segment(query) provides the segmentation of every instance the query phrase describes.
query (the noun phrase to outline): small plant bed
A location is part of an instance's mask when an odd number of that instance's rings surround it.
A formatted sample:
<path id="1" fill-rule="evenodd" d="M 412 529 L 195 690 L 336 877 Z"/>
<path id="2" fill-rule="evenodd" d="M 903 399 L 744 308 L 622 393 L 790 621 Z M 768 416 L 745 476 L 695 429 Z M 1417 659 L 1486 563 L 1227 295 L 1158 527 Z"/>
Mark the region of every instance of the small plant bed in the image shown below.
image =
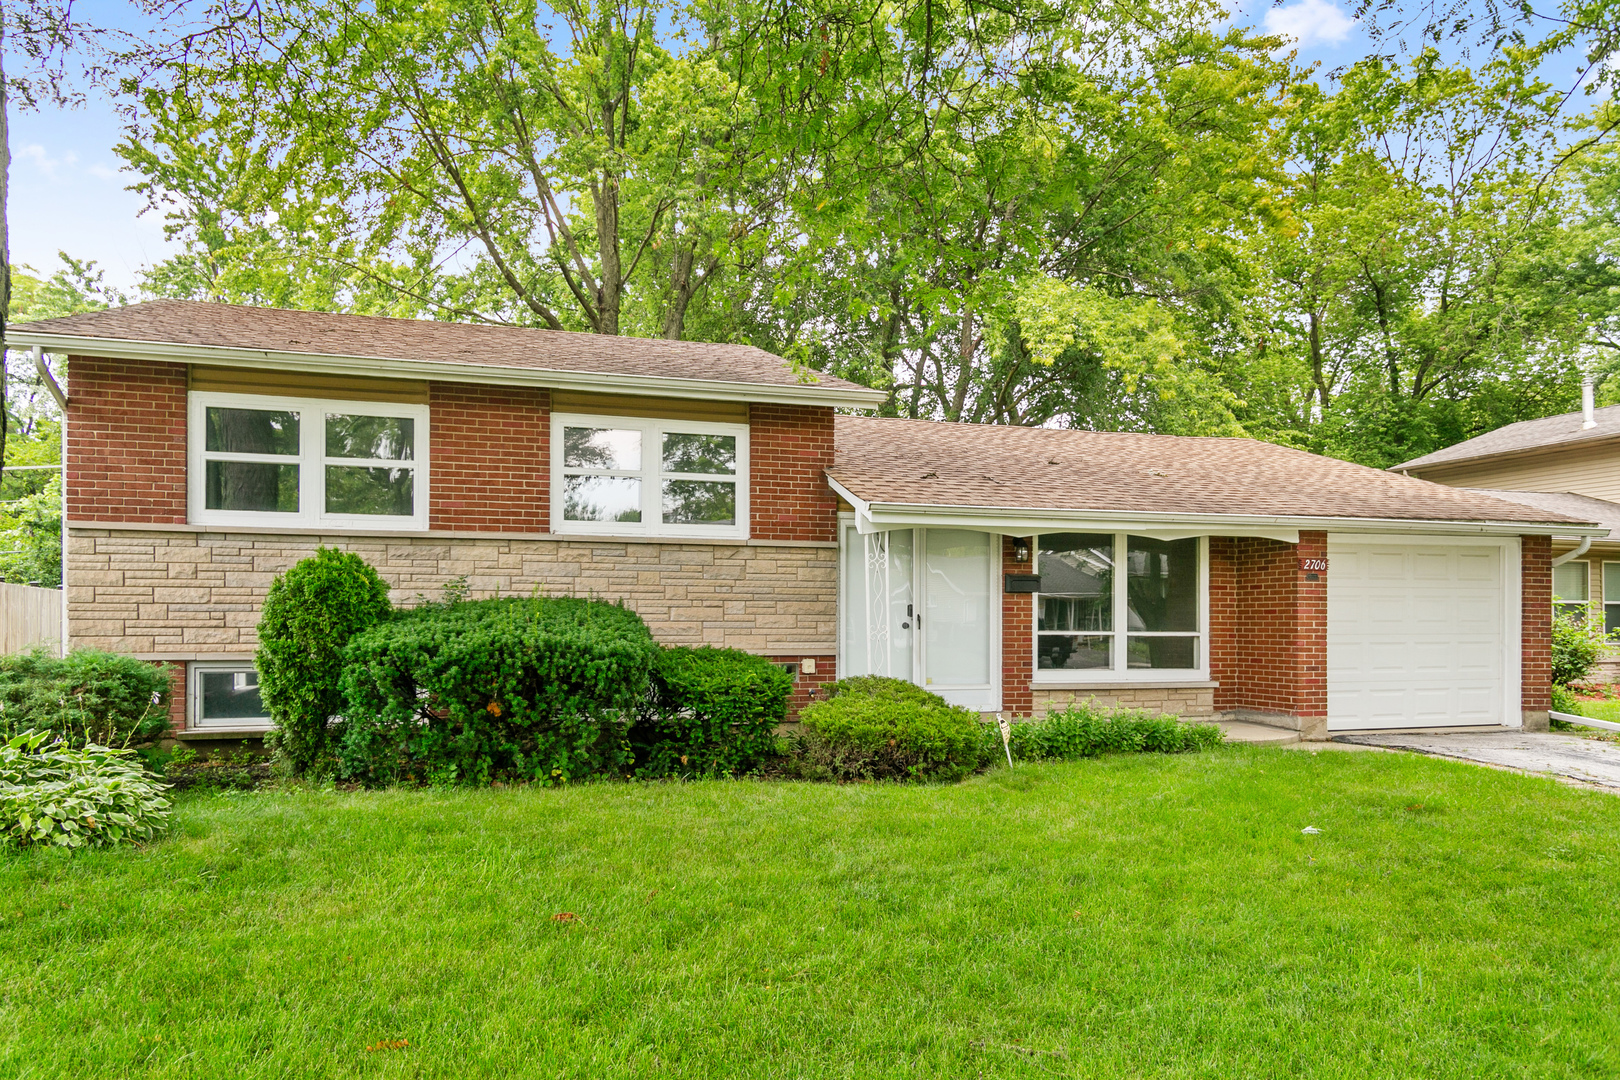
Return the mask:
<path id="1" fill-rule="evenodd" d="M 162 766 L 163 779 L 176 791 L 203 790 L 252 790 L 270 784 L 273 779 L 272 765 L 267 759 L 249 749 L 224 752 L 201 752 L 183 744 L 176 748 Z"/>
<path id="2" fill-rule="evenodd" d="M 563 788 L 315 790 L 180 795 L 168 837 L 140 848 L 25 852 L 0 859 L 0 982 L 6 989 L 0 1073 L 49 1080 L 95 1076 L 734 1077 L 1435 1077 L 1620 1076 L 1620 888 L 1611 839 L 1620 832 L 1620 798 L 1419 755 L 1320 753 L 1226 745 L 1198 754 L 1122 754 L 994 769 L 957 784 L 578 784 Z"/>

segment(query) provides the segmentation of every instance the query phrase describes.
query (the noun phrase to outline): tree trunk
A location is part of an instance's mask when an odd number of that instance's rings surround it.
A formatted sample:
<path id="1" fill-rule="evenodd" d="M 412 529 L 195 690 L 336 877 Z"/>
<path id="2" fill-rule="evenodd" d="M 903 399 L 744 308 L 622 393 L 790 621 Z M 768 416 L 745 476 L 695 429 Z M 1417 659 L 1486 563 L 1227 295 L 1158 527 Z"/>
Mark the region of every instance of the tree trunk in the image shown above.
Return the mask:
<path id="1" fill-rule="evenodd" d="M 3 483 L 8 422 L 6 375 L 6 347 L 11 289 L 11 271 L 9 259 L 9 232 L 6 208 L 9 192 L 9 102 L 3 62 L 5 27 L 4 7 L 0 7 L 0 483 Z"/>

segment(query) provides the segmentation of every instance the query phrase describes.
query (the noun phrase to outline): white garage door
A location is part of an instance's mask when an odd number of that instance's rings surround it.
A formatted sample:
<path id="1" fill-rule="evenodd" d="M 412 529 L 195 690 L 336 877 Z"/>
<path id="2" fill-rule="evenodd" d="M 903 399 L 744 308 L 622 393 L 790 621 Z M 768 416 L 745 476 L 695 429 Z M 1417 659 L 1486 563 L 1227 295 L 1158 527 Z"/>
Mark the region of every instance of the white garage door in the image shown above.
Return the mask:
<path id="1" fill-rule="evenodd" d="M 1502 725 L 1508 673 L 1505 645 L 1508 624 L 1505 550 L 1498 544 L 1421 545 L 1407 541 L 1328 537 L 1328 724 L 1329 730 Z"/>

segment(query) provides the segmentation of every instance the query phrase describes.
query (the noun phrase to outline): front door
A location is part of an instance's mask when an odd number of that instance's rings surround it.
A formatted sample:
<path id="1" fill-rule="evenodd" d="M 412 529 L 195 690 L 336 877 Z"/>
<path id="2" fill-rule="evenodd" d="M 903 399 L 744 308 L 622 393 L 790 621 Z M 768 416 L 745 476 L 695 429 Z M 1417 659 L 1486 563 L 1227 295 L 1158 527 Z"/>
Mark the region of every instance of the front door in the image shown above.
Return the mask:
<path id="1" fill-rule="evenodd" d="M 951 702 L 986 712 L 1000 707 L 999 614 L 995 584 L 995 557 L 1000 539 L 995 534 L 957 529 L 918 529 L 859 535 L 851 524 L 844 531 L 842 672 L 847 675 L 878 674 L 910 679 Z"/>

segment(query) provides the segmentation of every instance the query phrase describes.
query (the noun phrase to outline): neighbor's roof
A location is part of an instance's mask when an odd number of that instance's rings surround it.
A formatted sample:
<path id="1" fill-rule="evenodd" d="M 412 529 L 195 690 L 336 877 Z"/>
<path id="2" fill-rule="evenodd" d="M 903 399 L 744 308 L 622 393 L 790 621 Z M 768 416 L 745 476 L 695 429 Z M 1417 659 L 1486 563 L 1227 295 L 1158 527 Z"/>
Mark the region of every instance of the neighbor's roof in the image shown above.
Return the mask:
<path id="1" fill-rule="evenodd" d="M 689 394 L 747 400 L 802 400 L 853 406 L 878 404 L 886 395 L 828 375 L 804 377 L 781 358 L 754 346 L 609 336 L 485 324 L 455 323 L 311 312 L 174 300 L 161 300 L 13 326 L 8 335 L 10 345 L 85 355 L 327 371 L 399 378 L 457 378 L 469 381 L 598 389 L 615 388 L 628 393 L 657 393 L 683 389 Z M 733 389 L 715 394 L 717 382 Z"/>
<path id="2" fill-rule="evenodd" d="M 1468 488 L 1481 494 L 1570 517 L 1591 521 L 1608 528 L 1612 539 L 1620 537 L 1620 504 L 1577 494 L 1497 489 Z"/>
<path id="3" fill-rule="evenodd" d="M 1408 470 L 1498 457 L 1526 451 L 1559 447 L 1620 437 L 1620 405 L 1594 409 L 1595 427 L 1584 428 L 1584 416 L 1580 411 L 1510 424 L 1476 437 L 1392 467 L 1396 470 Z"/>
<path id="4" fill-rule="evenodd" d="M 1211 516 L 1277 520 L 1310 518 L 1552 525 L 1592 522 L 1595 518 L 1506 501 L 1464 488 L 1450 487 L 1251 439 L 1112 433 L 841 416 L 836 419 L 835 463 L 827 475 L 867 506 L 981 508 L 1017 512 L 1019 516 L 1085 511 L 1147 515 L 1154 518 Z"/>

